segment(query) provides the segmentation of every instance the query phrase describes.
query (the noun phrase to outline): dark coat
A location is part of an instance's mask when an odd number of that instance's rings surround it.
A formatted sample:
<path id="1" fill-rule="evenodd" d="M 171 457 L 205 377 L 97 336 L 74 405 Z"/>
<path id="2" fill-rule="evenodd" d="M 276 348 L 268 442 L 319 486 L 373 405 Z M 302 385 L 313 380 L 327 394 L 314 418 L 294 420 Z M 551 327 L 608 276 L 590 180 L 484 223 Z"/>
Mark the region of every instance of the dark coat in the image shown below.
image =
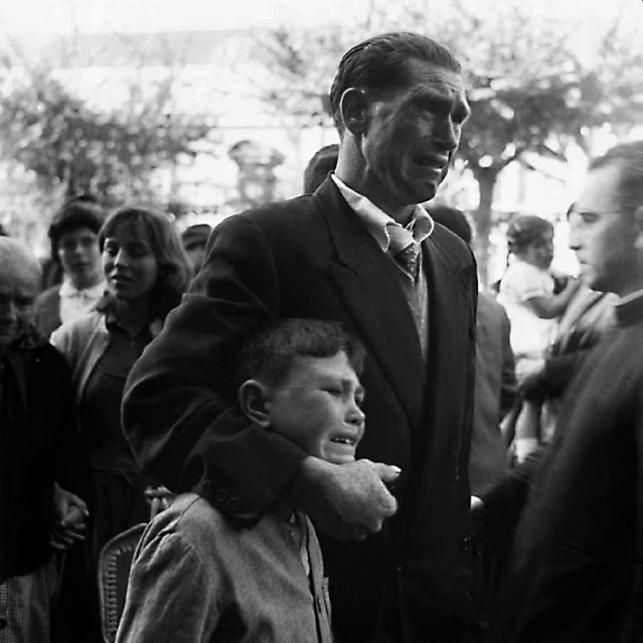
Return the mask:
<path id="1" fill-rule="evenodd" d="M 61 325 L 60 310 L 60 284 L 51 287 L 41 293 L 37 298 L 34 305 L 36 324 L 40 333 L 45 337 L 49 337 L 53 331 Z"/>
<path id="2" fill-rule="evenodd" d="M 472 494 L 480 496 L 502 477 L 507 464 L 507 448 L 500 427 L 500 420 L 511 410 L 517 395 L 514 358 L 509 339 L 510 335 L 510 324 L 503 307 L 490 296 L 480 292 L 478 301 L 476 331 L 476 366 L 473 427 L 469 471 Z"/>
<path id="3" fill-rule="evenodd" d="M 541 455 L 541 464 L 529 463 L 501 483 L 485 499 L 488 525 L 500 525 L 512 516 L 521 515 L 504 585 L 493 622 L 491 640 L 504 643 L 635 643 L 643 637 L 643 297 L 616 309 L 617 327 L 604 335 L 597 347 L 591 351 L 565 394 L 553 442 Z M 527 491 L 527 506 L 519 513 Z"/>
<path id="4" fill-rule="evenodd" d="M 370 355 L 362 378 L 366 391 L 367 429 L 357 455 L 397 465 L 405 472 L 395 490 L 400 510 L 381 532 L 362 543 L 342 544 L 324 538 L 322 544 L 331 584 L 334 624 L 346 641 L 368 640 L 376 626 L 382 641 L 472 641 L 469 593 L 469 489 L 467 472 L 471 423 L 476 296 L 476 267 L 468 246 L 440 225 L 423 245 L 423 261 L 428 281 L 429 315 L 428 368 L 423 361 L 414 321 L 398 280 L 397 271 L 329 179 L 313 194 L 230 217 L 216 228 L 209 242 L 207 259 L 182 305 L 168 316 L 165 328 L 148 348 L 130 374 L 124 402 L 125 429 L 144 466 L 175 490 L 193 487 L 223 511 L 251 521 L 268 508 L 290 484 L 305 454 L 283 437 L 251 425 L 235 409 L 230 365 L 240 341 L 259 323 L 282 316 L 338 320 L 362 339 Z"/>
<path id="5" fill-rule="evenodd" d="M 64 358 L 49 344 L 42 343 L 26 348 L 10 348 L 2 359 L 2 390 L 0 412 L 0 578 L 30 573 L 46 562 L 53 552 L 48 543 L 50 530 L 53 525 L 53 485 L 55 481 L 68 490 L 80 493 L 78 477 L 75 472 L 78 468 L 75 428 L 73 392 L 70 373 Z"/>

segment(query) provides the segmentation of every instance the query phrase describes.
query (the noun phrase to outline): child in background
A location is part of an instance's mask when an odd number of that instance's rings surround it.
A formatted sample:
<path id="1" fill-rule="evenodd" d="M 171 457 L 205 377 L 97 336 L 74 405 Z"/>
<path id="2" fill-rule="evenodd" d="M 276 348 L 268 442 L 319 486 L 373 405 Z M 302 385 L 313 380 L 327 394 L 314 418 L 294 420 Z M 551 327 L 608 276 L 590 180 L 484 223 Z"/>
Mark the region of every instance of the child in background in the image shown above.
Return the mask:
<path id="1" fill-rule="evenodd" d="M 579 286 L 578 280 L 567 277 L 560 289 L 556 287 L 559 276 L 555 276 L 550 269 L 553 258 L 553 225 L 541 217 L 524 215 L 514 218 L 508 227 L 507 238 L 509 253 L 514 257 L 501 280 L 498 301 L 504 306 L 511 323 L 510 341 L 516 360 L 516 368 L 518 372 L 536 360 L 541 360 L 553 339 L 557 318 L 564 310 Z M 539 445 L 540 404 L 532 401 L 524 401 L 516 423 L 514 444 L 516 460 L 521 461 Z"/>
<path id="2" fill-rule="evenodd" d="M 331 641 L 330 610 L 319 545 L 311 521 L 283 500 L 255 524 L 240 524 L 194 493 L 181 494 L 168 509 L 157 516 L 147 528 L 134 556 L 124 611 L 117 636 L 118 643 L 240 641 Z M 278 322 L 254 334 L 238 353 L 235 380 L 240 411 L 261 430 L 278 432 L 299 446 L 305 453 L 338 464 L 354 461 L 356 448 L 364 431 L 364 415 L 360 407 L 365 393 L 359 381 L 365 350 L 335 322 L 291 319 Z"/>

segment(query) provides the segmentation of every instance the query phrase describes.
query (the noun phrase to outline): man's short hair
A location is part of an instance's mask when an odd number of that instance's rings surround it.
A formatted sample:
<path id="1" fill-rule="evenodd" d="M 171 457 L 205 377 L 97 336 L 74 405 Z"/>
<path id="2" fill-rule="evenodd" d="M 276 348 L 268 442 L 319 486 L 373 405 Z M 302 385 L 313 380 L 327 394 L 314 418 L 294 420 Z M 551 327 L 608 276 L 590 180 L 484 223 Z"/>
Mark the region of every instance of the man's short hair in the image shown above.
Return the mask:
<path id="1" fill-rule="evenodd" d="M 608 150 L 605 154 L 592 160 L 589 165 L 589 171 L 604 167 L 611 164 L 617 164 L 621 170 L 619 181 L 620 203 L 621 207 L 634 209 L 643 205 L 643 140 L 617 145 Z"/>
<path id="2" fill-rule="evenodd" d="M 194 247 L 201 246 L 205 247 L 213 228 L 207 224 L 203 223 L 201 224 L 194 224 L 185 229 L 181 234 L 181 241 L 184 249 L 188 250 Z"/>
<path id="3" fill-rule="evenodd" d="M 66 201 L 54 217 L 48 231 L 51 247 L 51 258 L 58 263 L 58 247 L 61 237 L 68 232 L 81 228 L 88 228 L 97 235 L 105 219 L 105 212 L 95 197 L 88 195 L 82 195 Z"/>
<path id="4" fill-rule="evenodd" d="M 329 172 L 335 170 L 337 163 L 339 151 L 339 144 L 331 144 L 321 148 L 312 156 L 305 169 L 304 174 L 304 193 L 307 194 L 313 193 L 325 179 Z"/>
<path id="5" fill-rule="evenodd" d="M 263 326 L 249 336 L 236 355 L 234 381 L 237 388 L 247 379 L 258 379 L 271 386 L 277 386 L 285 381 L 296 358 L 301 357 L 329 358 L 344 350 L 350 364 L 358 376 L 362 373 L 365 356 L 365 349 L 359 340 L 351 334 L 345 331 L 339 322 L 296 318 L 287 318 Z"/>
<path id="6" fill-rule="evenodd" d="M 408 81 L 408 71 L 407 62 L 411 59 L 418 59 L 429 63 L 438 68 L 460 73 L 461 65 L 447 48 L 426 36 L 410 32 L 392 32 L 371 37 L 354 46 L 343 55 L 330 90 L 330 106 L 337 129 L 343 133 L 343 125 L 340 109 L 341 98 L 346 88 L 355 87 L 379 93 L 405 86 Z"/>

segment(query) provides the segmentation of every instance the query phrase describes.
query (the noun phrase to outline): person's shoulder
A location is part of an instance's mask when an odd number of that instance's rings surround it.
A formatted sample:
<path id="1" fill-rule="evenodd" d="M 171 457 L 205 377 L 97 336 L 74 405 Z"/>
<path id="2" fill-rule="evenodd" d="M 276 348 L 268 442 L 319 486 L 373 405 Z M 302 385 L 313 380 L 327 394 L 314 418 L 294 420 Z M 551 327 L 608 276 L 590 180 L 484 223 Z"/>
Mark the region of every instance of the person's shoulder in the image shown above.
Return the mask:
<path id="1" fill-rule="evenodd" d="M 37 309 L 44 307 L 59 299 L 60 283 L 50 287 L 43 291 L 37 296 L 35 300 L 34 305 Z"/>
<path id="2" fill-rule="evenodd" d="M 515 260 L 508 265 L 502 278 L 501 285 L 509 283 L 524 286 L 526 282 L 532 283 L 535 281 L 540 281 L 546 278 L 546 272 L 524 261 Z"/>
<path id="3" fill-rule="evenodd" d="M 301 195 L 288 199 L 274 202 L 252 208 L 231 216 L 224 220 L 218 227 L 223 226 L 238 225 L 244 223 L 250 223 L 263 227 L 286 224 L 292 220 L 296 220 L 304 216 L 314 213 L 316 209 L 314 198 L 312 195 Z"/>
<path id="4" fill-rule="evenodd" d="M 107 336 L 107 331 L 104 314 L 96 310 L 91 310 L 77 318 L 67 322 L 58 327 L 51 333 L 50 340 L 54 347 L 66 353 L 70 350 L 80 350 L 83 345 L 92 337 L 101 336 Z"/>
<path id="5" fill-rule="evenodd" d="M 222 529 L 225 524 L 225 517 L 205 499 L 193 492 L 179 494 L 173 501 L 170 506 L 155 517 L 148 529 L 148 537 L 160 537 L 172 534 L 177 535 L 183 541 L 193 547 L 199 548 L 199 544 L 211 542 Z"/>
<path id="6" fill-rule="evenodd" d="M 452 259 L 463 265 L 471 265 L 476 263 L 470 246 L 457 235 L 437 221 L 429 239 L 437 246 L 443 249 Z"/>
<path id="7" fill-rule="evenodd" d="M 104 325 L 105 316 L 103 312 L 94 309 L 87 312 L 72 320 L 62 324 L 54 333 L 56 335 L 63 335 L 67 334 L 72 335 L 83 334 L 96 328 Z"/>
<path id="8" fill-rule="evenodd" d="M 21 342 L 17 350 L 25 358 L 31 363 L 42 366 L 46 368 L 53 368 L 68 371 L 67 362 L 58 350 L 39 334 L 33 334 Z"/>
<path id="9" fill-rule="evenodd" d="M 503 306 L 497 301 L 495 297 L 487 292 L 482 291 L 478 293 L 478 309 L 484 313 L 488 314 L 490 316 L 494 316 L 500 318 L 506 317 L 506 312 Z"/>

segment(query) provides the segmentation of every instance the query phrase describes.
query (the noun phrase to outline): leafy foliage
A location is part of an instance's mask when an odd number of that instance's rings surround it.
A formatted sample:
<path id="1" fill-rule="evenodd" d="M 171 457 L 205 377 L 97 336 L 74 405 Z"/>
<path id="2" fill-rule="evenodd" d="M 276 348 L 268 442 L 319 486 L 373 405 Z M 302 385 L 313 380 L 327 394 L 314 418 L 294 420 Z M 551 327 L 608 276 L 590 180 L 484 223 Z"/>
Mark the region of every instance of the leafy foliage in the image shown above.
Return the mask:
<path id="1" fill-rule="evenodd" d="M 74 96 L 48 71 L 28 73 L 22 80 L 16 80 L 15 74 L 8 74 L 0 88 L 0 154 L 5 159 L 17 162 L 36 175 L 38 184 L 45 191 L 63 188 L 67 196 L 88 191 L 113 202 L 129 199 L 158 200 L 150 182 L 156 169 L 169 166 L 182 156 L 194 154 L 191 144 L 207 136 L 213 124 L 204 119 L 173 114 L 171 108 L 171 78 L 159 84 L 152 96 L 145 98 L 133 87 L 126 109 L 105 113 L 92 109 L 82 100 Z"/>
<path id="2" fill-rule="evenodd" d="M 277 30 L 264 42 L 266 65 L 280 81 L 263 97 L 277 109 L 297 114 L 299 124 L 331 123 L 329 114 L 320 115 L 321 95 L 327 94 L 338 60 L 349 46 L 373 33 L 402 29 L 422 32 L 444 43 L 457 53 L 467 74 L 472 115 L 463 131 L 459 157 L 478 182 L 480 201 L 475 219 L 480 247 L 479 257 L 483 274 L 489 233 L 493 222 L 493 191 L 500 172 L 512 162 L 523 161 L 529 152 L 565 161 L 568 146 L 572 141 L 589 152 L 592 129 L 606 126 L 616 129 L 640 123 L 643 115 L 643 50 L 632 47 L 632 40 L 623 37 L 624 26 L 614 22 L 590 33 L 579 21 L 576 37 L 570 37 L 569 26 L 534 12 L 528 3 L 500 2 L 490 10 L 488 3 L 460 0 L 438 5 L 417 0 L 394 3 L 373 3 L 362 25 L 356 25 L 350 30 L 332 27 L 304 32 Z"/>

